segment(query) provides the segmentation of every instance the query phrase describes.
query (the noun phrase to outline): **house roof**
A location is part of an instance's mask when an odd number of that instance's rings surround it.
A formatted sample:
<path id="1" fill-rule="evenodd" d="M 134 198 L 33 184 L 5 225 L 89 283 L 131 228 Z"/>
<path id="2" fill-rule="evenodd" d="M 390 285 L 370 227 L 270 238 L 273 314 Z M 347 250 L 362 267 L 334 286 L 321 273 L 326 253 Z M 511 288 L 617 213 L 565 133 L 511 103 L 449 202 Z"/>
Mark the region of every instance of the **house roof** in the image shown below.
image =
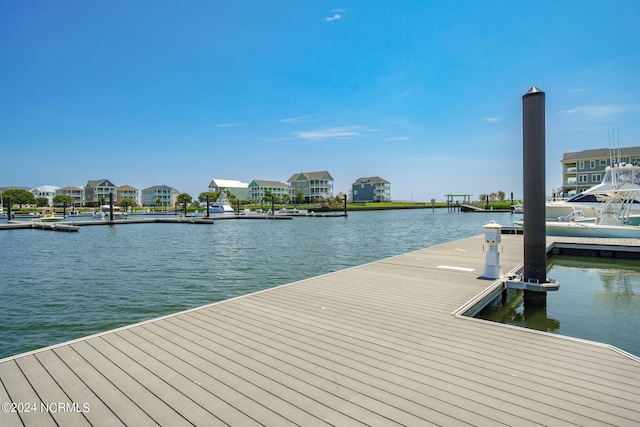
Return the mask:
<path id="1" fill-rule="evenodd" d="M 129 185 L 122 185 L 124 186 L 120 186 L 116 189 L 123 191 L 137 191 L 138 189 Z"/>
<path id="2" fill-rule="evenodd" d="M 169 189 L 174 191 L 178 191 L 176 189 L 167 185 L 155 185 L 157 186 L 152 186 L 142 190 L 143 191 L 151 191 L 161 189 Z"/>
<path id="3" fill-rule="evenodd" d="M 99 179 L 97 180 L 88 180 L 87 183 L 86 187 L 95 187 L 104 186 L 115 187 L 115 183 L 114 185 L 110 180 L 106 179 Z"/>
<path id="4" fill-rule="evenodd" d="M 358 178 L 352 185 L 362 184 L 365 183 L 369 183 L 373 184 L 378 183 L 389 184 L 390 182 L 383 179 L 377 176 L 373 176 L 375 177 L 366 177 Z"/>
<path id="5" fill-rule="evenodd" d="M 258 180 L 254 180 L 248 185 L 251 187 L 267 187 L 286 188 L 287 186 L 288 185 L 281 182 L 276 181 Z"/>
<path id="6" fill-rule="evenodd" d="M 59 189 L 60 190 L 69 191 L 73 190 L 74 191 L 78 191 L 78 190 L 82 191 L 84 189 L 81 187 L 71 186 L 67 186 Z"/>
<path id="7" fill-rule="evenodd" d="M 242 182 L 238 180 L 212 179 L 211 184 L 210 182 L 209 187 L 228 188 L 248 188 L 249 184 L 247 183 Z"/>
<path id="8" fill-rule="evenodd" d="M 55 193 L 56 190 L 60 188 L 60 187 L 55 186 L 51 185 L 42 185 L 31 190 L 31 192 L 51 193 Z"/>
<path id="9" fill-rule="evenodd" d="M 319 171 L 315 172 L 305 172 L 293 174 L 286 182 L 293 182 L 299 180 L 302 176 L 308 180 L 319 180 L 324 179 L 333 181 L 334 179 L 329 173 L 328 171 Z"/>
<path id="10" fill-rule="evenodd" d="M 617 157 L 617 154 L 612 150 L 608 148 L 600 148 L 598 149 L 591 149 L 578 152 L 572 152 L 564 153 L 562 161 L 563 162 L 581 160 L 609 158 L 611 155 Z M 621 148 L 619 151 L 621 157 L 636 156 L 640 157 L 640 146 Z"/>

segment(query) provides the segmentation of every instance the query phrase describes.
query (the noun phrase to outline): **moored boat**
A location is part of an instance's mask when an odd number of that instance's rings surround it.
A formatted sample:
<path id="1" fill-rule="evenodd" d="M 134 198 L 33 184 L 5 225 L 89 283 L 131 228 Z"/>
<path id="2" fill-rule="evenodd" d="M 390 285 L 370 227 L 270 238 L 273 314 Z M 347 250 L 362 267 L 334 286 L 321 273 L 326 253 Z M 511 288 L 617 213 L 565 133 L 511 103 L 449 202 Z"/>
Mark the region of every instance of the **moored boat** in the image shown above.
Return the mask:
<path id="1" fill-rule="evenodd" d="M 235 213 L 234 209 L 230 205 L 225 193 L 223 191 L 215 202 L 209 205 L 208 210 L 210 214 L 231 214 Z"/>
<path id="2" fill-rule="evenodd" d="M 546 218 L 550 220 L 556 220 L 560 217 L 568 215 L 575 210 L 581 210 L 585 216 L 593 218 L 598 216 L 602 209 L 604 203 L 609 198 L 606 196 L 619 191 L 640 190 L 640 165 L 620 163 L 606 168 L 604 176 L 600 184 L 590 188 L 581 193 L 575 195 L 564 201 L 553 201 L 547 202 L 545 208 L 546 214 Z M 629 210 L 640 213 L 640 198 L 636 196 Z"/>
<path id="3" fill-rule="evenodd" d="M 37 217 L 32 219 L 31 221 L 34 222 L 59 222 L 65 219 L 61 216 L 56 216 L 54 212 L 50 210 L 46 209 Z"/>

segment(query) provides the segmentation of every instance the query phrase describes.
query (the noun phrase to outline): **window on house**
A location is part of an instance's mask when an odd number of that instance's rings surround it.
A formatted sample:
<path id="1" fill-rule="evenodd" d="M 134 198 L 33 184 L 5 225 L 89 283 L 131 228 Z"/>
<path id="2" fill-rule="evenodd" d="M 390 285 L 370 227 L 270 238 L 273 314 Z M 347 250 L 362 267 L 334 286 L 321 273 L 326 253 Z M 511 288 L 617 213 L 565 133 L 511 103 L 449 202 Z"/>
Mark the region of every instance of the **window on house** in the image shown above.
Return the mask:
<path id="1" fill-rule="evenodd" d="M 584 169 L 584 161 L 580 161 L 578 164 L 578 168 L 581 170 Z"/>
<path id="2" fill-rule="evenodd" d="M 601 159 L 599 162 L 599 165 L 602 166 L 606 166 L 607 164 L 607 160 L 605 159 L 606 160 Z"/>
<path id="3" fill-rule="evenodd" d="M 596 164 L 595 160 L 591 160 L 590 163 L 590 169 L 594 169 L 595 167 L 595 162 Z"/>
<path id="4" fill-rule="evenodd" d="M 595 183 L 600 183 L 602 180 L 602 175 L 600 174 L 592 174 L 592 182 Z"/>
<path id="5" fill-rule="evenodd" d="M 578 176 L 578 182 L 581 183 L 587 183 L 588 181 L 588 175 L 582 174 Z"/>

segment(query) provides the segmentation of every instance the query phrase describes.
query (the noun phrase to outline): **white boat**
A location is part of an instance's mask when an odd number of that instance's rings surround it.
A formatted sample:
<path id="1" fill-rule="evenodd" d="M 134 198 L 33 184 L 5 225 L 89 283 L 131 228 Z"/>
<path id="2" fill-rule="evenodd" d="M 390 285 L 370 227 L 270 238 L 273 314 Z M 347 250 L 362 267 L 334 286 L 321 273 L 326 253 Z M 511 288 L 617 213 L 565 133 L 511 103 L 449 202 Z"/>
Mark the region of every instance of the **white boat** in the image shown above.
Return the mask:
<path id="1" fill-rule="evenodd" d="M 110 215 L 111 209 L 110 205 L 101 205 L 99 210 L 94 213 L 92 217 L 93 220 L 108 220 Z M 122 212 L 119 206 L 113 206 L 114 219 L 126 219 L 127 215 L 125 212 Z"/>
<path id="2" fill-rule="evenodd" d="M 234 209 L 230 205 L 225 193 L 223 191 L 215 202 L 209 205 L 208 210 L 210 214 L 231 214 L 235 213 Z"/>
<path id="3" fill-rule="evenodd" d="M 59 222 L 64 220 L 64 217 L 58 216 L 55 215 L 52 211 L 47 209 L 42 212 L 38 217 L 32 219 L 31 221 L 34 222 Z"/>
<path id="4" fill-rule="evenodd" d="M 640 190 L 640 165 L 627 164 L 621 163 L 605 169 L 605 174 L 600 184 L 590 188 L 581 193 L 575 195 L 564 201 L 555 201 L 547 202 L 545 208 L 547 220 L 556 220 L 560 217 L 565 216 L 576 210 L 580 210 L 584 213 L 585 217 L 597 217 L 600 213 L 606 200 L 608 199 L 607 194 L 615 193 L 620 190 Z M 635 200 L 630 209 L 636 213 L 640 214 L 640 198 L 636 196 Z"/>
<path id="5" fill-rule="evenodd" d="M 595 220 L 583 217 L 582 211 L 573 211 L 570 218 L 565 218 L 561 221 L 546 221 L 546 234 L 550 236 L 583 237 L 618 238 L 640 238 L 640 227 L 635 225 L 629 225 L 631 214 L 631 208 L 640 193 L 638 190 L 617 190 L 610 193 L 602 193 L 600 197 L 608 198 Z"/>
<path id="6" fill-rule="evenodd" d="M 512 213 L 517 214 L 523 214 L 524 212 L 523 206 L 520 202 L 517 203 L 511 207 L 511 209 Z"/>

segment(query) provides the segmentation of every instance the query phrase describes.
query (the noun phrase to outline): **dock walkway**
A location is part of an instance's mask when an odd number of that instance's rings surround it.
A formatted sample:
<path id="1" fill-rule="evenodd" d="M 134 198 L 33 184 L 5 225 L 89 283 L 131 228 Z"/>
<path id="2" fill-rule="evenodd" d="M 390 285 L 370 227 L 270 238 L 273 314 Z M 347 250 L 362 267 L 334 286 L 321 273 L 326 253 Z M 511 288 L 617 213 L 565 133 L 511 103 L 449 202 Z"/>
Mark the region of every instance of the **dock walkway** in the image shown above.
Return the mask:
<path id="1" fill-rule="evenodd" d="M 485 257 L 481 235 L 271 289 L 32 352 L 0 361 L 0 402 L 33 403 L 35 410 L 0 413 L 0 426 L 44 425 L 269 425 L 273 426 L 360 425 L 517 425 L 638 425 L 640 418 L 640 361 L 606 345 L 452 315 L 459 308 L 494 283 L 481 278 Z M 503 235 L 502 268 L 505 273 L 522 264 L 522 235 Z"/>

